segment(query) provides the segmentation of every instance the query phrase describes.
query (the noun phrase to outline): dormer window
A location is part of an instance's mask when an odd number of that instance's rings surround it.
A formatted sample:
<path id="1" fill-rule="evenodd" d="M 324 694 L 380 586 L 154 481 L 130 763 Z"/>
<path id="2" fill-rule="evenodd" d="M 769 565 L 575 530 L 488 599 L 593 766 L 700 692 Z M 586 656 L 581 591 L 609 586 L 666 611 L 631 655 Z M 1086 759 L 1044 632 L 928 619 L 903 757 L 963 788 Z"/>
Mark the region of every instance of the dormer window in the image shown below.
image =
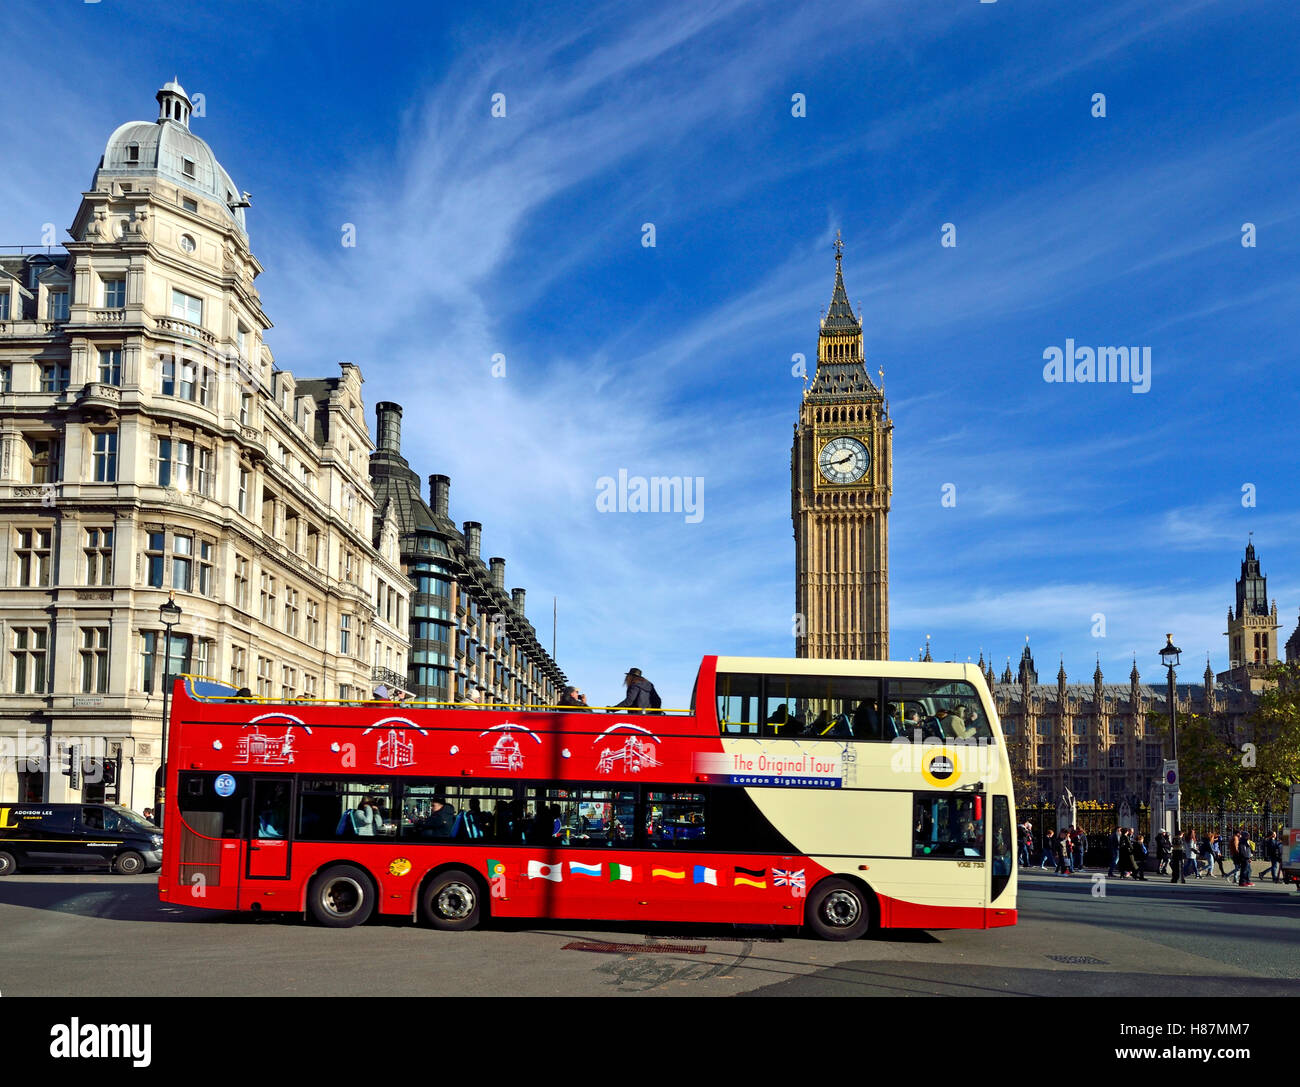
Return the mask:
<path id="1" fill-rule="evenodd" d="M 127 163 L 133 165 L 138 164 L 140 159 L 140 149 L 138 143 L 132 143 L 127 146 Z"/>
<path id="2" fill-rule="evenodd" d="M 183 171 L 184 175 L 190 178 L 195 178 L 195 164 L 193 160 L 186 158 L 183 161 Z"/>

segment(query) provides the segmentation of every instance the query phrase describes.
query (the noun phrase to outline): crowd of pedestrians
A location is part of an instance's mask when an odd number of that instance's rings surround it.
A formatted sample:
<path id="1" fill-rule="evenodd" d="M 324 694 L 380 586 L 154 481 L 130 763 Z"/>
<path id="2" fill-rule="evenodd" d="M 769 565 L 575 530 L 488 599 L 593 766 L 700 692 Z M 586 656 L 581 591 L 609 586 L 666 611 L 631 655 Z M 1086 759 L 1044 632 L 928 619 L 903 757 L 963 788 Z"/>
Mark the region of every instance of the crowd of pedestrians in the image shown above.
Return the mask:
<path id="1" fill-rule="evenodd" d="M 1258 848 L 1242 826 L 1227 838 L 1207 829 L 1198 834 L 1192 827 L 1182 833 L 1177 851 L 1168 832 L 1162 829 L 1154 838 L 1156 874 L 1171 876 L 1171 882 L 1186 882 L 1188 876 L 1198 879 L 1218 876 L 1241 887 L 1254 887 L 1251 869 Z M 1023 870 L 1036 866 L 1066 877 L 1084 870 L 1089 836 L 1080 828 L 1073 826 L 1057 831 L 1048 828 L 1041 843 L 1036 842 L 1032 823 L 1027 820 L 1017 828 L 1019 861 Z M 1150 854 L 1145 838 L 1133 828 L 1113 825 L 1106 844 L 1110 853 L 1107 877 L 1145 881 Z M 1270 830 L 1262 844 L 1262 860 L 1269 865 L 1260 878 L 1281 882 L 1282 840 L 1276 832 Z M 1225 871 L 1225 860 L 1233 865 L 1231 871 Z M 1181 858 L 1181 865 L 1175 865 L 1175 854 Z"/>

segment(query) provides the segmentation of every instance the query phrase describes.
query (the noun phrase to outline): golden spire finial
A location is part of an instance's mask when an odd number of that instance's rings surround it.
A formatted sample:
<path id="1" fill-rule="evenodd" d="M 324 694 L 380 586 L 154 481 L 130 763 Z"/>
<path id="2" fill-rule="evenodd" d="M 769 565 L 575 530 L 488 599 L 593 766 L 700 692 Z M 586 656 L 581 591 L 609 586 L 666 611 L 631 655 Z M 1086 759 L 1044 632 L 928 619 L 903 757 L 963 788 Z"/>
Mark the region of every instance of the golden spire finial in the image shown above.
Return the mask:
<path id="1" fill-rule="evenodd" d="M 843 244 L 839 228 L 837 228 L 836 239 L 834 243 L 834 247 L 836 251 L 836 260 L 839 261 L 842 259 L 842 252 Z"/>

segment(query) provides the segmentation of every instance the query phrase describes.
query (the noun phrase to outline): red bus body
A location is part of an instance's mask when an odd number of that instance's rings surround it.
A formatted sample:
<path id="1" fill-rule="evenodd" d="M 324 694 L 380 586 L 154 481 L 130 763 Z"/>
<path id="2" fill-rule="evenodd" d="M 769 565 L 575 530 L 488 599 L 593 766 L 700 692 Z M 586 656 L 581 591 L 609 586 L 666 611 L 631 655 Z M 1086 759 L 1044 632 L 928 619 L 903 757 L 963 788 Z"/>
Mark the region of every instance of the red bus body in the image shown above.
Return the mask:
<path id="1" fill-rule="evenodd" d="M 787 854 L 593 848 L 506 843 L 418 842 L 393 836 L 332 841 L 264 840 L 249 834 L 252 816 L 246 811 L 240 838 L 200 832 L 184 817 L 179 791 L 180 776 L 196 771 L 221 772 L 263 781 L 285 776 L 458 780 L 462 785 L 510 780 L 559 786 L 569 783 L 617 789 L 629 783 L 687 788 L 710 779 L 699 771 L 700 755 L 724 755 L 712 693 L 717 657 L 705 657 L 700 670 L 695 713 L 675 714 L 405 706 L 374 702 L 349 705 L 306 701 L 276 704 L 194 697 L 183 678 L 174 686 L 165 811 L 165 850 L 158 891 L 162 901 L 217 910 L 304 911 L 313 876 L 336 864 L 363 869 L 376 884 L 376 913 L 416 917 L 425 880 L 451 867 L 472 872 L 481 884 L 486 913 L 494 917 L 708 922 L 783 925 L 802 925 L 806 897 L 833 872 L 804 855 Z M 986 928 L 1016 924 L 1015 909 L 919 906 L 874 890 L 881 927 Z M 870 885 L 870 873 L 839 874 Z M 614 878 L 614 864 L 632 879 Z"/>

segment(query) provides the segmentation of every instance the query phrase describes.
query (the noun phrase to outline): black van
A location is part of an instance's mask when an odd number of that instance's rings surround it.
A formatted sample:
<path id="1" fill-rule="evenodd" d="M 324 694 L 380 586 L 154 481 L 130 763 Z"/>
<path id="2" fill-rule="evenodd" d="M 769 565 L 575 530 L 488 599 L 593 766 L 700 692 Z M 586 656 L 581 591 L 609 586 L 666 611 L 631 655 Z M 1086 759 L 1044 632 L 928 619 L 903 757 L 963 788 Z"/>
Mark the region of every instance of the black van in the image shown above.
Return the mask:
<path id="1" fill-rule="evenodd" d="M 139 815 L 119 805 L 54 803 L 50 804 L 0 805 L 0 876 L 10 875 L 21 867 L 97 867 L 128 875 L 159 868 L 162 862 L 162 831 Z"/>

